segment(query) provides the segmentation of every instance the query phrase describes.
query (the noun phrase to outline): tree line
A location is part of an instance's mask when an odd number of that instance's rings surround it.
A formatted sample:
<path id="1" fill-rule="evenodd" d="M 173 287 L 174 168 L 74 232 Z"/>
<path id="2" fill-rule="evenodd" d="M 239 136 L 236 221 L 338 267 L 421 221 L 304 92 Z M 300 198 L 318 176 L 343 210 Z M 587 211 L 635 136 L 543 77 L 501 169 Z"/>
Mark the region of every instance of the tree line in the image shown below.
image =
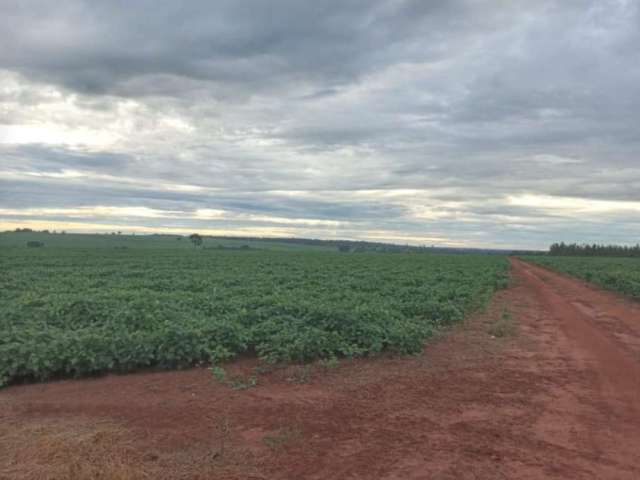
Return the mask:
<path id="1" fill-rule="evenodd" d="M 575 244 L 577 243 L 568 244 L 562 243 L 554 243 L 549 250 L 549 254 L 553 256 L 593 256 L 616 257 L 640 257 L 640 245 L 631 246 L 617 245 L 583 244 Z"/>

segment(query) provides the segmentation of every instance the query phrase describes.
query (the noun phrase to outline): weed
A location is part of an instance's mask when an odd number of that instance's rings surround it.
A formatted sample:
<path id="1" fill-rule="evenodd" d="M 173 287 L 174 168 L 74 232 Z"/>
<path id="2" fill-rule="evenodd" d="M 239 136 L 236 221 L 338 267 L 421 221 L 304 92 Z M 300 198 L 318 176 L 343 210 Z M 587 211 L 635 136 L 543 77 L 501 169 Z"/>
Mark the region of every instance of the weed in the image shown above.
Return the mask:
<path id="1" fill-rule="evenodd" d="M 216 422 L 215 427 L 219 441 L 219 446 L 218 451 L 214 453 L 213 458 L 223 458 L 225 453 L 225 449 L 228 439 L 230 435 L 230 422 L 226 416 L 218 418 Z"/>
<path id="2" fill-rule="evenodd" d="M 513 317 L 510 311 L 505 307 L 502 312 L 500 318 L 493 322 L 488 328 L 488 332 L 492 337 L 501 338 L 514 333 L 515 327 L 513 320 Z"/>
<path id="3" fill-rule="evenodd" d="M 287 379 L 291 383 L 300 384 L 304 384 L 309 383 L 312 373 L 312 369 L 311 365 L 306 365 L 302 366 L 298 366 L 294 367 L 291 374 Z"/>
<path id="4" fill-rule="evenodd" d="M 280 368 L 283 368 L 282 365 L 279 365 L 271 363 L 262 363 L 258 365 L 253 369 L 253 370 L 256 375 L 259 375 L 271 373 Z"/>
<path id="5" fill-rule="evenodd" d="M 227 373 L 223 367 L 213 365 L 209 370 L 217 381 L 230 387 L 236 390 L 245 390 L 257 386 L 258 380 L 256 375 L 251 375 L 247 377 L 239 374 L 234 375 L 227 379 Z"/>
<path id="6" fill-rule="evenodd" d="M 329 358 L 320 360 L 318 363 L 325 370 L 330 370 L 334 369 L 338 367 L 340 363 L 339 359 L 334 356 Z"/>
<path id="7" fill-rule="evenodd" d="M 263 439 L 264 444 L 273 450 L 281 449 L 294 442 L 299 441 L 302 437 L 302 433 L 300 429 L 291 427 L 287 427 L 278 430 L 277 432 L 264 436 Z"/>
<path id="8" fill-rule="evenodd" d="M 229 379 L 229 386 L 235 390 L 245 390 L 251 388 L 256 387 L 258 383 L 257 376 L 253 375 L 246 377 L 242 375 L 235 375 Z"/>
<path id="9" fill-rule="evenodd" d="M 226 371 L 222 367 L 213 365 L 215 366 L 210 366 L 210 371 L 213 376 L 218 382 L 222 383 L 225 381 L 226 377 Z"/>

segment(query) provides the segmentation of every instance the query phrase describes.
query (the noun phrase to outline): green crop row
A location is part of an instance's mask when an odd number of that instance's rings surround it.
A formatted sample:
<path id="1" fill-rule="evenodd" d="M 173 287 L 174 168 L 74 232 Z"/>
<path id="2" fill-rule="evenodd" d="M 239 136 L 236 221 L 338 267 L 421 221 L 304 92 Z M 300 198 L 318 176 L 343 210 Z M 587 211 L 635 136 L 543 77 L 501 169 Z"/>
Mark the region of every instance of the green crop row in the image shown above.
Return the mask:
<path id="1" fill-rule="evenodd" d="M 321 358 L 369 355 L 388 350 L 400 353 L 417 353 L 434 330 L 462 319 L 469 311 L 482 305 L 496 288 L 506 283 L 507 262 L 504 257 L 475 255 L 399 254 L 348 254 L 307 251 L 298 252 L 155 249 L 110 250 L 104 249 L 8 249 L 0 250 L 0 383 L 66 376 L 79 376 L 108 371 L 126 372 L 142 367 L 181 368 L 204 362 L 222 362 L 246 351 L 268 362 L 298 362 Z"/>
<path id="2" fill-rule="evenodd" d="M 531 257 L 523 257 L 524 259 L 587 281 L 608 289 L 638 298 L 640 298 L 640 258 L 583 257 L 537 256 Z"/>

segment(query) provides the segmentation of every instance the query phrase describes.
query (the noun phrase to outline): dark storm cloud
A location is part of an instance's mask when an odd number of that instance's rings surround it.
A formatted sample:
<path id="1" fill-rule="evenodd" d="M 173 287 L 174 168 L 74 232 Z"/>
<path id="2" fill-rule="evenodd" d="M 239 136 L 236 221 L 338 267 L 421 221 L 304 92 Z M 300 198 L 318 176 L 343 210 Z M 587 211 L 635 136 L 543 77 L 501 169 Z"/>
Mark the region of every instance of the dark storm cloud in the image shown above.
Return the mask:
<path id="1" fill-rule="evenodd" d="M 184 212 L 183 219 L 146 217 L 136 220 L 148 226 L 223 224 L 236 227 L 249 226 L 255 221 L 285 226 L 287 218 L 344 222 L 335 231 L 299 229 L 298 234 L 380 236 L 415 242 L 431 237 L 482 244 L 542 246 L 556 239 L 604 239 L 635 242 L 640 214 L 640 3 L 633 0 L 584 1 L 424 0 L 237 1 L 161 3 L 150 1 L 8 1 L 0 3 L 0 207 L 17 219 L 17 209 L 113 206 Z M 197 210 L 227 211 L 225 219 L 197 217 Z M 63 219 L 64 213 L 38 212 L 20 218 Z M 90 222 L 90 210 L 82 210 L 75 218 Z"/>
<path id="2" fill-rule="evenodd" d="M 373 67 L 377 58 L 385 56 L 385 50 L 408 35 L 417 36 L 425 28 L 438 28 L 441 19 L 450 11 L 465 8 L 458 2 L 410 2 L 332 1 L 307 3 L 291 0 L 269 2 L 256 0 L 243 2 L 227 1 L 216 2 L 198 1 L 164 4 L 160 9 L 155 1 L 80 2 L 76 1 L 58 3 L 9 1 L 2 4 L 2 51 L 0 62 L 7 67 L 47 80 L 53 79 L 72 89 L 88 93 L 145 94 L 143 87 L 148 86 L 154 91 L 174 93 L 195 86 L 190 81 L 206 80 L 229 85 L 234 89 L 267 87 L 279 80 L 309 80 L 331 85 L 347 82 Z M 442 46 L 435 42 L 421 45 L 422 53 L 437 52 Z"/>

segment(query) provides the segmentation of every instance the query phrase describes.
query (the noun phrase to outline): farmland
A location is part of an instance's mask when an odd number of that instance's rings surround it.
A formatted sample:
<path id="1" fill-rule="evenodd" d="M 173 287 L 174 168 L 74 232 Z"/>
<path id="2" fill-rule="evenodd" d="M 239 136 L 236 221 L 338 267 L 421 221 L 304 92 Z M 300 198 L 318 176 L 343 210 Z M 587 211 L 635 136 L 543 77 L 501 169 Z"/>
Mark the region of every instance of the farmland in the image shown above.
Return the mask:
<path id="1" fill-rule="evenodd" d="M 640 258 L 584 257 L 539 256 L 523 257 L 529 261 L 584 280 L 595 284 L 607 289 L 615 291 L 638 298 L 640 298 Z"/>
<path id="2" fill-rule="evenodd" d="M 125 372 L 144 367 L 183 368 L 202 363 L 221 363 L 241 354 L 255 355 L 265 362 L 303 362 L 319 358 L 367 356 L 387 351 L 404 354 L 420 352 L 424 342 L 438 329 L 461 320 L 471 311 L 485 304 L 495 289 L 506 284 L 507 261 L 503 256 L 412 253 L 346 253 L 317 249 L 273 249 L 193 248 L 185 238 L 173 248 L 146 242 L 141 237 L 127 240 L 127 247 L 115 248 L 112 243 L 64 247 L 27 248 L 23 246 L 3 246 L 0 251 L 0 379 L 3 383 L 95 374 L 108 371 Z"/>

